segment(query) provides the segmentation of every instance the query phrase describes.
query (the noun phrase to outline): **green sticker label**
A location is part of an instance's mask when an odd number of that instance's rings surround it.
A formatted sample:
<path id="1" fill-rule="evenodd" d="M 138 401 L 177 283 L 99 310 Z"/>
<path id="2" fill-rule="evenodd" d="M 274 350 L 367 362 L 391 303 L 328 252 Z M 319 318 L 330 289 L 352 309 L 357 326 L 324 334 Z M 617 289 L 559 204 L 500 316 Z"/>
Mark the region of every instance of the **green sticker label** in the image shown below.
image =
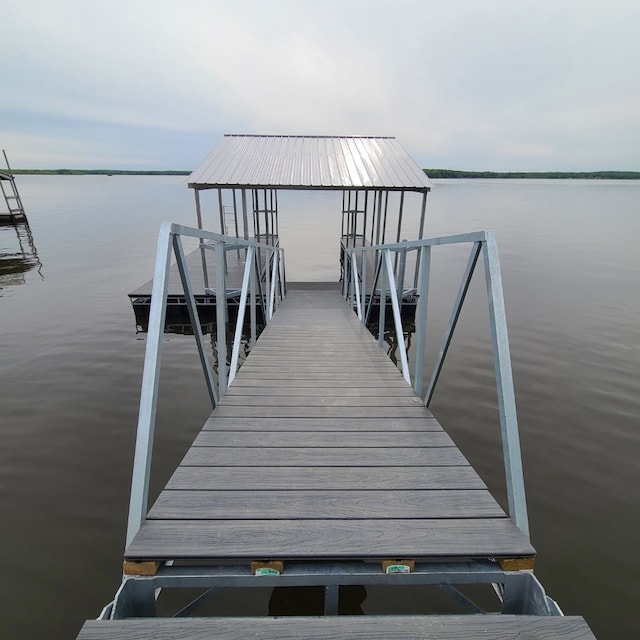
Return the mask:
<path id="1" fill-rule="evenodd" d="M 263 567 L 264 568 L 260 568 L 256 569 L 255 574 L 257 576 L 266 576 L 264 575 L 273 576 L 279 576 L 280 572 L 276 569 Z"/>
<path id="2" fill-rule="evenodd" d="M 410 566 L 403 564 L 394 564 L 387 566 L 386 571 L 387 574 L 398 573 L 410 573 Z"/>

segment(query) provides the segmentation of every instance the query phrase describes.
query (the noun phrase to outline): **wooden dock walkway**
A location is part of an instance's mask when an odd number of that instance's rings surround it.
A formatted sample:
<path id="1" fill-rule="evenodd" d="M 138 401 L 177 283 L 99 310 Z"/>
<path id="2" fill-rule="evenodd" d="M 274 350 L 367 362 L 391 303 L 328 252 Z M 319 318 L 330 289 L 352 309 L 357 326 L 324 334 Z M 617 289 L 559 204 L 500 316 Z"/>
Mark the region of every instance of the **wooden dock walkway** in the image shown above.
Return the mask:
<path id="1" fill-rule="evenodd" d="M 293 286 L 217 407 L 213 412 L 125 552 L 126 561 L 204 560 L 249 562 L 257 559 L 374 561 L 397 558 L 428 560 L 443 559 L 532 558 L 536 551 L 505 514 L 459 450 L 343 300 L 337 284 L 306 288 Z"/>

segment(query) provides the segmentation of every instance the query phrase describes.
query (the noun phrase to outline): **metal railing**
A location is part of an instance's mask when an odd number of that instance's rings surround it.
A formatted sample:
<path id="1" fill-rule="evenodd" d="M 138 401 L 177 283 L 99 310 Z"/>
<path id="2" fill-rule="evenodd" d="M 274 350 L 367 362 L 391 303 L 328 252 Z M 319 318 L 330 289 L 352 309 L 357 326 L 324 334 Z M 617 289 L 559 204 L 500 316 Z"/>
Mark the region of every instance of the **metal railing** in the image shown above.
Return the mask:
<path id="1" fill-rule="evenodd" d="M 257 307 L 261 305 L 265 323 L 269 322 L 277 304 L 285 294 L 283 250 L 276 246 L 228 236 L 171 223 L 164 223 L 159 231 L 146 345 L 132 479 L 126 545 L 130 544 L 146 517 L 152 452 L 159 384 L 162 345 L 166 314 L 171 261 L 174 254 L 185 296 L 188 312 L 213 409 L 237 373 L 247 303 L 249 299 L 251 335 L 250 346 L 254 345 L 257 338 Z M 198 238 L 200 251 L 215 251 L 216 337 L 218 358 L 217 383 L 207 355 L 196 304 L 180 236 Z M 228 309 L 226 252 L 238 250 L 246 251 L 244 269 L 230 363 L 227 368 L 227 337 Z"/>
<path id="2" fill-rule="evenodd" d="M 428 407 L 433 397 L 476 266 L 481 255 L 483 259 L 490 320 L 490 326 L 506 479 L 509 514 L 517 527 L 528 537 L 529 531 L 513 381 L 501 273 L 495 234 L 489 230 L 473 233 L 357 248 L 362 252 L 360 261 L 361 269 L 358 268 L 358 256 L 355 250 L 345 251 L 343 269 L 344 279 L 343 294 L 351 303 L 361 321 L 367 323 L 375 300 L 379 299 L 378 342 L 383 345 L 387 299 L 390 299 L 402 373 L 406 381 L 411 384 L 418 395 L 422 395 L 427 329 L 427 319 L 431 250 L 433 246 L 470 243 L 472 247 L 440 350 L 424 396 L 424 404 Z M 415 315 L 415 360 L 412 380 L 403 333 L 401 309 L 407 253 L 417 251 L 414 283 L 417 300 Z M 375 252 L 375 270 L 370 289 L 367 288 L 367 252 Z"/>

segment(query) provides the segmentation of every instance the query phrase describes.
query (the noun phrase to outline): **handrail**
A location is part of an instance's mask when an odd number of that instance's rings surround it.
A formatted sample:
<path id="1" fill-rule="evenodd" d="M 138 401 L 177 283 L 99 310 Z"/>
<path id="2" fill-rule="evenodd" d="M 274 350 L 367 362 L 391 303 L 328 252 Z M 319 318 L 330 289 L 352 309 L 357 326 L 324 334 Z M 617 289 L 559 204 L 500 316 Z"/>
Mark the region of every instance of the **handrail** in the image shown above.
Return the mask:
<path id="1" fill-rule="evenodd" d="M 488 230 L 470 233 L 363 247 L 361 247 L 363 272 L 361 283 L 355 252 L 345 253 L 344 259 L 352 261 L 349 266 L 353 273 L 346 285 L 345 297 L 352 301 L 351 286 L 360 283 L 360 290 L 355 289 L 359 309 L 366 308 L 366 313 L 358 312 L 363 323 L 368 321 L 374 298 L 379 289 L 380 308 L 378 341 L 382 346 L 385 323 L 386 297 L 390 297 L 403 375 L 410 385 L 411 376 L 407 360 L 399 303 L 402 299 L 404 265 L 408 251 L 417 251 L 416 274 L 418 300 L 415 317 L 416 349 L 413 380 L 413 389 L 421 395 L 424 376 L 423 370 L 426 347 L 429 280 L 432 247 L 471 243 L 472 247 L 441 347 L 424 398 L 424 406 L 430 406 L 478 260 L 483 257 L 490 321 L 490 326 L 509 509 L 509 515 L 517 527 L 528 537 L 529 530 L 513 381 L 501 273 L 497 245 L 494 233 Z M 367 306 L 366 301 L 366 252 L 375 252 L 376 266 Z M 400 263 L 402 275 L 395 274 L 391 258 L 392 251 L 396 254 L 395 264 Z"/>
<path id="2" fill-rule="evenodd" d="M 237 372 L 247 297 L 251 303 L 251 347 L 256 340 L 256 305 L 259 297 L 263 299 L 265 323 L 271 319 L 278 301 L 277 286 L 279 282 L 280 301 L 284 294 L 284 254 L 280 247 L 171 223 L 162 223 L 158 238 L 139 410 L 131 489 L 126 545 L 130 544 L 147 514 L 149 483 L 158 394 L 162 346 L 166 314 L 171 258 L 174 254 L 184 292 L 188 311 L 212 407 L 216 406 Z M 218 379 L 217 384 L 207 355 L 192 286 L 181 241 L 182 236 L 197 238 L 201 241 L 199 247 L 216 251 L 216 313 L 218 365 Z M 236 321 L 230 366 L 227 373 L 227 325 L 228 320 L 225 254 L 228 250 L 246 249 L 246 255 L 238 315 Z M 269 299 L 265 301 L 261 288 L 261 275 L 264 271 L 271 285 L 267 287 Z M 259 265 L 261 250 L 264 254 L 264 266 Z M 255 290 L 260 288 L 260 296 Z"/>

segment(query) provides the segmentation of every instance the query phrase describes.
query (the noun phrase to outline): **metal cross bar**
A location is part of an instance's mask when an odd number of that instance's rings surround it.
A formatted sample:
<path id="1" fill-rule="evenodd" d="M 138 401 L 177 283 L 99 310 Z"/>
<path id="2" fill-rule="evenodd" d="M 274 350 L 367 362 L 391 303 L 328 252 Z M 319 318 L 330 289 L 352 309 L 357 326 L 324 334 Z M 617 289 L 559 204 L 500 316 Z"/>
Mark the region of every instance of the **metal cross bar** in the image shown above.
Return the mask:
<path id="1" fill-rule="evenodd" d="M 428 407 L 430 403 L 442 369 L 461 311 L 482 246 L 482 242 L 475 242 L 470 254 L 457 297 L 454 305 L 449 324 L 445 333 L 445 338 L 435 364 L 431 379 L 424 400 L 424 404 Z"/>
<path id="2" fill-rule="evenodd" d="M 207 388 L 213 408 L 217 405 L 218 401 L 213 372 L 206 354 L 203 335 L 201 329 L 197 310 L 192 286 L 186 264 L 186 260 L 180 238 L 180 236 L 172 234 L 174 252 L 176 256 L 178 270 L 182 283 L 188 310 L 189 316 L 199 355 L 204 375 Z"/>

